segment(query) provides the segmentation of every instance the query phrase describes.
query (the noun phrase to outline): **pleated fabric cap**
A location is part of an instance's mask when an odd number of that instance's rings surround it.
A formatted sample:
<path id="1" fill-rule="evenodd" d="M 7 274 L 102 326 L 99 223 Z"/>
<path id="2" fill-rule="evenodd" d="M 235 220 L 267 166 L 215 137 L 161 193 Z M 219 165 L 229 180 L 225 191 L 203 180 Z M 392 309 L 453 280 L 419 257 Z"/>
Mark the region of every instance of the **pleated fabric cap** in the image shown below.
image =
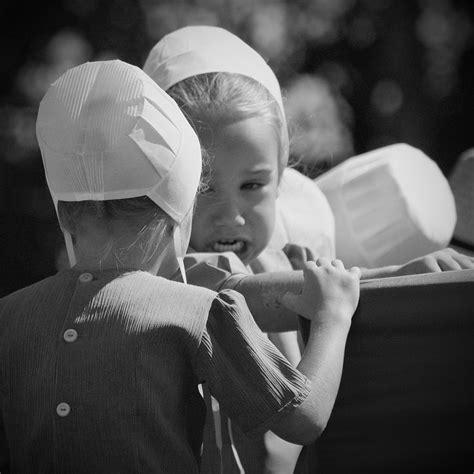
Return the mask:
<path id="1" fill-rule="evenodd" d="M 180 226 L 189 233 L 188 226 L 201 173 L 201 153 L 198 138 L 175 102 L 148 76 L 139 68 L 118 60 L 86 63 L 70 69 L 51 85 L 40 104 L 36 129 L 47 181 L 56 209 L 58 201 L 109 200 L 147 196 L 175 221 L 175 247 L 178 257 L 181 253 L 188 235 L 180 235 Z M 71 266 L 75 260 L 69 235 L 64 232 Z"/>
<path id="2" fill-rule="evenodd" d="M 317 184 L 327 197 L 334 214 L 336 227 L 336 254 L 345 264 L 372 267 L 403 263 L 409 260 L 446 247 L 451 240 L 456 222 L 456 212 L 454 200 L 449 184 L 436 163 L 420 150 L 406 144 L 394 144 L 351 158 L 316 179 Z"/>
<path id="3" fill-rule="evenodd" d="M 471 148 L 460 155 L 449 177 L 449 181 L 455 200 L 457 212 L 457 221 L 453 236 L 461 243 L 465 243 L 474 246 L 474 148 Z"/>
<path id="4" fill-rule="evenodd" d="M 175 102 L 148 77 L 141 69 L 118 60 L 90 62 L 68 70 L 49 89 L 40 104 L 37 121 L 37 137 L 41 151 L 48 184 L 54 201 L 106 200 L 148 196 L 179 224 L 192 208 L 200 179 L 201 167 L 201 156 L 198 138 Z"/>
<path id="5" fill-rule="evenodd" d="M 278 81 L 274 73 L 260 54 L 235 35 L 223 28 L 212 26 L 188 26 L 176 30 L 166 35 L 152 48 L 142 69 L 160 85 L 165 90 L 186 78 L 205 73 L 222 72 L 237 73 L 254 79 L 266 88 L 271 94 L 279 105 L 283 116 L 284 112 L 281 91 Z"/>

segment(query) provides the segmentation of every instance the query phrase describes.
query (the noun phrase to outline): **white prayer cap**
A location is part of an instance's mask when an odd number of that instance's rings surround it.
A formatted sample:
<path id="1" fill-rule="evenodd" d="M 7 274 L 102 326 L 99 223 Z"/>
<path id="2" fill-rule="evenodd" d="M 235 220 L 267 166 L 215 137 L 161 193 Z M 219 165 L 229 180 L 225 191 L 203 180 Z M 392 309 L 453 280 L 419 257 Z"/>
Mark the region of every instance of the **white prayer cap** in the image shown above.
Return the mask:
<path id="1" fill-rule="evenodd" d="M 474 247 L 474 147 L 462 153 L 450 175 L 449 180 L 455 199 L 458 218 L 454 232 L 454 237 L 458 240 L 460 244 L 467 244 Z"/>
<path id="2" fill-rule="evenodd" d="M 275 74 L 260 54 L 235 35 L 223 28 L 212 26 L 188 26 L 176 30 L 166 35 L 152 48 L 142 69 L 153 78 L 159 86 L 166 90 L 177 83 L 187 78 L 201 74 L 220 72 L 236 73 L 252 78 L 265 87 L 279 104 L 283 120 L 285 117 L 280 86 Z"/>
<path id="3" fill-rule="evenodd" d="M 336 223 L 336 255 L 347 265 L 356 265 L 370 267 L 404 263 L 412 259 L 443 248 L 450 242 L 456 221 L 454 198 L 448 182 L 435 162 L 428 157 L 420 150 L 406 144 L 395 144 L 350 158 L 315 180 L 328 199 L 334 214 Z"/>
<path id="4" fill-rule="evenodd" d="M 335 222 L 333 214 L 327 199 L 315 182 L 292 168 L 285 168 L 281 178 L 277 203 L 277 216 L 275 229 L 268 247 L 279 251 L 288 243 L 302 246 L 308 248 L 314 256 L 335 258 Z"/>
<path id="5" fill-rule="evenodd" d="M 40 104 L 37 121 L 37 136 L 42 155 L 47 181 L 56 207 L 58 201 L 109 200 L 147 196 L 174 220 L 179 226 L 191 212 L 201 173 L 201 153 L 198 138 L 175 102 L 150 78 L 139 68 L 117 60 L 86 63 L 70 69 L 51 85 Z"/>

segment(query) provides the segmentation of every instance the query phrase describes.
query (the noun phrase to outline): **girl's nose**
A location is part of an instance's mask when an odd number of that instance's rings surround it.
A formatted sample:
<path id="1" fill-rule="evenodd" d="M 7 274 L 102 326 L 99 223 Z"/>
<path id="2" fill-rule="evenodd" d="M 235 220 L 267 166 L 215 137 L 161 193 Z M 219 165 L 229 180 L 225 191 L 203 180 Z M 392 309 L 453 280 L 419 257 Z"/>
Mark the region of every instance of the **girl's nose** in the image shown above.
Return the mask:
<path id="1" fill-rule="evenodd" d="M 228 197 L 220 200 L 219 204 L 216 209 L 215 216 L 215 220 L 216 224 L 222 226 L 226 225 L 241 226 L 245 224 L 245 219 L 243 215 L 242 209 L 237 199 L 235 199 Z"/>

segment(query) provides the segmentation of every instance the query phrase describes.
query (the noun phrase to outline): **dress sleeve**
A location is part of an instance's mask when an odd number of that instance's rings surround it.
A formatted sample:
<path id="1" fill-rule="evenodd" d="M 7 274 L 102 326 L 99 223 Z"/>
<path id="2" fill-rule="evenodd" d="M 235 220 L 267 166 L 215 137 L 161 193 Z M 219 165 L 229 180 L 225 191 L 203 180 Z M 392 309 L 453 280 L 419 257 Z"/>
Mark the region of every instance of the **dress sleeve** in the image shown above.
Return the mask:
<path id="1" fill-rule="evenodd" d="M 224 253 L 189 253 L 185 256 L 184 261 L 188 283 L 193 285 L 205 287 L 214 291 L 218 291 L 226 287 L 227 282 L 235 275 L 248 274 L 249 270 L 233 252 L 226 252 Z"/>
<path id="2" fill-rule="evenodd" d="M 230 416 L 248 436 L 258 435 L 267 431 L 273 422 L 284 413 L 301 404 L 310 391 L 310 381 L 287 361 L 256 325 L 243 296 L 232 290 L 223 290 L 216 297 L 211 307 L 206 328 L 203 333 L 196 359 L 196 369 L 201 382 L 206 382 L 212 394 L 219 402 Z"/>

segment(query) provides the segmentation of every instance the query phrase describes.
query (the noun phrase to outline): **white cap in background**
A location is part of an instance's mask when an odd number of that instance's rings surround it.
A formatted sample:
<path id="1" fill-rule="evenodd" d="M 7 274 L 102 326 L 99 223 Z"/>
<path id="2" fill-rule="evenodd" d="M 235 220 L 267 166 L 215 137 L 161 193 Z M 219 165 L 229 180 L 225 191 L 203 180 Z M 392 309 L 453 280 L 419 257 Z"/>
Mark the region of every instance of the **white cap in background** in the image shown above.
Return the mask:
<path id="1" fill-rule="evenodd" d="M 461 244 L 467 244 L 474 247 L 474 148 L 471 148 L 460 155 L 449 177 L 449 181 L 455 200 L 457 212 L 457 221 L 454 233 L 454 238 Z"/>
<path id="2" fill-rule="evenodd" d="M 315 182 L 292 168 L 286 168 L 282 174 L 277 202 L 277 216 L 275 229 L 268 247 L 275 250 L 280 250 L 288 243 L 302 246 L 308 248 L 315 257 L 335 258 L 335 222 L 333 214 L 327 199 Z"/>
<path id="3" fill-rule="evenodd" d="M 395 144 L 350 158 L 315 180 L 326 196 L 333 211 L 336 225 L 336 254 L 347 266 L 356 265 L 370 268 L 393 264 L 400 264 L 447 246 L 452 237 L 456 221 L 456 212 L 453 195 L 448 182 L 435 162 L 420 150 L 406 144 Z"/>

